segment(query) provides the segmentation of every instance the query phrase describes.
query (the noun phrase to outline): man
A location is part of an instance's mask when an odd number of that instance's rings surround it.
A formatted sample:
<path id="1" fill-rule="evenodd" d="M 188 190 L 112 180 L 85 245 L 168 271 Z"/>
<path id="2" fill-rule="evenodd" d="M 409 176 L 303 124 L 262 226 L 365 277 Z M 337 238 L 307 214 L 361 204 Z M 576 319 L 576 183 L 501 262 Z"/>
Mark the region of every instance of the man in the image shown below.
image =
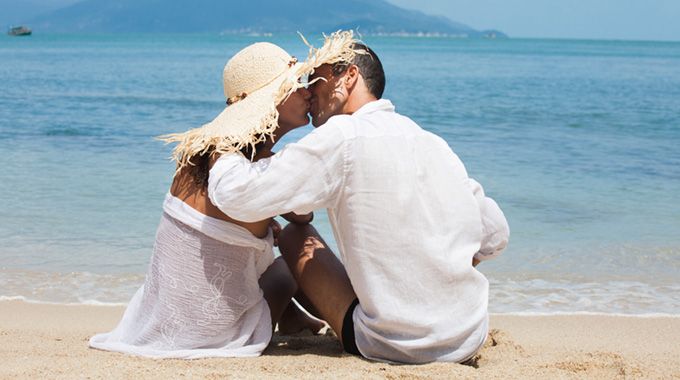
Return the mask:
<path id="1" fill-rule="evenodd" d="M 473 267 L 473 260 L 483 260 L 497 255 L 506 247 L 509 232 L 505 218 L 495 202 L 485 196 L 480 185 L 468 177 L 463 164 L 442 139 L 422 129 L 407 117 L 397 114 L 389 101 L 381 99 L 385 84 L 383 68 L 376 54 L 364 45 L 356 44 L 357 53 L 351 61 L 319 66 L 310 78 L 312 123 L 317 129 L 296 143 L 288 145 L 270 159 L 252 163 L 238 155 L 225 155 L 216 162 L 210 173 L 208 193 L 213 204 L 232 217 L 245 221 L 256 220 L 292 211 L 302 214 L 326 207 L 343 263 L 338 260 L 312 225 L 290 224 L 279 235 L 279 247 L 304 296 L 300 300 L 312 313 L 327 321 L 338 334 L 345 351 L 371 359 L 407 363 L 439 361 L 463 362 L 473 356 L 482 345 L 488 332 L 488 280 Z"/>

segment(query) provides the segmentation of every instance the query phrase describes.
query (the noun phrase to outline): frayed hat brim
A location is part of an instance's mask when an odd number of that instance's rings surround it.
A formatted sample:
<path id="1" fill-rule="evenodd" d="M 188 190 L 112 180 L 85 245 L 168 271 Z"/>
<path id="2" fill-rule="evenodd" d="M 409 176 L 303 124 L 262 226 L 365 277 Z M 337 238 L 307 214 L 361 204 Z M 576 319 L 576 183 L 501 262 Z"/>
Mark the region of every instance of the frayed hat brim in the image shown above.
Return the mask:
<path id="1" fill-rule="evenodd" d="M 295 91 L 305 85 L 298 80 L 310 74 L 318 67 L 324 64 L 332 64 L 340 62 L 350 62 L 357 52 L 352 49 L 355 41 L 352 31 L 339 31 L 324 37 L 324 43 L 318 50 L 312 46 L 302 37 L 303 41 L 310 48 L 307 61 L 295 64 L 268 84 L 242 99 L 228 106 L 212 121 L 200 127 L 185 132 L 164 135 L 157 138 L 167 143 L 178 143 L 173 150 L 172 157 L 178 164 L 177 171 L 188 165 L 192 165 L 191 158 L 208 152 L 221 154 L 237 152 L 248 146 L 253 146 L 262 141 L 273 136 L 278 126 L 278 115 L 277 106 Z"/>

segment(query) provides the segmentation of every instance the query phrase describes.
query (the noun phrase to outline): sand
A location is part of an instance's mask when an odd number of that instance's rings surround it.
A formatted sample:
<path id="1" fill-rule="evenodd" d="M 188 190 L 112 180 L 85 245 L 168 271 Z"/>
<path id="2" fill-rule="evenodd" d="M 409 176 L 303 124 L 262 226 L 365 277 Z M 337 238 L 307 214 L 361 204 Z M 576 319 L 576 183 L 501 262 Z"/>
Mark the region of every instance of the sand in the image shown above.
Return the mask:
<path id="1" fill-rule="evenodd" d="M 261 357 L 241 359 L 154 360 L 89 349 L 86 341 L 95 333 L 109 331 L 115 326 L 123 312 L 123 307 L 36 304 L 19 301 L 1 301 L 0 309 L 0 378 L 159 378 L 205 378 L 209 379 L 250 378 L 376 379 L 419 378 L 503 379 L 516 378 L 587 378 L 606 379 L 649 378 L 680 379 L 680 318 L 666 317 L 637 317 L 586 315 L 552 316 L 518 316 L 492 315 L 490 338 L 473 363 L 467 365 L 444 363 L 421 365 L 394 365 L 372 362 L 343 354 L 340 345 L 333 336 L 275 336 L 273 343 Z"/>

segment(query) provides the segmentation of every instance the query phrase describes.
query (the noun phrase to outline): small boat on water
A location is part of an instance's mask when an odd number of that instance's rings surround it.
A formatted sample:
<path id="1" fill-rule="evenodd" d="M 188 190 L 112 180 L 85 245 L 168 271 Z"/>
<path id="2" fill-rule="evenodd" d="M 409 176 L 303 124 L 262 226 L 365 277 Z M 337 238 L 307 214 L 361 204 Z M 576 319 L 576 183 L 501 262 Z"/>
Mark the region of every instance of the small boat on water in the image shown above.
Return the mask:
<path id="1" fill-rule="evenodd" d="M 28 36 L 32 34 L 32 30 L 29 28 L 25 26 L 20 26 L 16 27 L 10 27 L 7 33 L 8 35 L 13 36 Z"/>

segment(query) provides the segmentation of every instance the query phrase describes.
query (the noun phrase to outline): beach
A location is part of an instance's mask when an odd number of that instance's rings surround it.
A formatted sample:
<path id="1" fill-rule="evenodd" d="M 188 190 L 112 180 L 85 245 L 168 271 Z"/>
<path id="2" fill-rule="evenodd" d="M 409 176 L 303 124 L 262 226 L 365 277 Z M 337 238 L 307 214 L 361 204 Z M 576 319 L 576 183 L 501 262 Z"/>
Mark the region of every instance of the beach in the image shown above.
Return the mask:
<path id="1" fill-rule="evenodd" d="M 484 40 L 468 39 L 368 37 L 365 41 L 379 53 L 387 74 L 386 98 L 425 129 L 442 137 L 464 163 L 467 171 L 501 207 L 511 227 L 510 243 L 503 255 L 476 268 L 488 279 L 491 338 L 471 365 L 437 363 L 415 366 L 374 363 L 343 354 L 336 338 L 329 336 L 277 337 L 262 357 L 246 359 L 150 360 L 87 348 L 92 334 L 109 331 L 119 322 L 124 306 L 144 282 L 163 205 L 175 167 L 168 159 L 172 148 L 153 137 L 204 125 L 225 109 L 221 75 L 226 59 L 261 37 L 227 35 L 36 34 L 29 39 L 0 38 L 5 70 L 0 70 L 0 141 L 2 174 L 0 188 L 0 278 L 0 378 L 498 378 L 680 378 L 680 285 L 677 274 L 680 263 L 680 149 L 680 42 L 531 39 Z M 299 58 L 308 53 L 297 35 L 267 37 Z M 325 210 L 316 210 L 314 224 L 337 254 L 338 248 Z M 309 125 L 286 134 L 277 149 L 302 138 L 314 129 Z"/>
<path id="2" fill-rule="evenodd" d="M 87 344 L 89 337 L 96 333 L 111 330 L 118 322 L 124 309 L 120 306 L 65 305 L 30 303 L 20 301 L 0 301 L 0 335 L 2 343 L 0 358 L 4 364 L 0 369 L 0 378 L 216 378 L 343 378 L 347 379 L 386 378 L 485 378 L 585 378 L 604 379 L 649 378 L 680 379 L 680 317 L 643 317 L 600 315 L 566 315 L 546 316 L 492 315 L 490 336 L 485 345 L 472 362 L 467 364 L 435 363 L 424 365 L 398 365 L 367 361 L 343 353 L 337 339 L 330 334 L 322 336 L 275 336 L 271 345 L 262 356 L 255 358 L 223 358 L 192 360 L 154 360 L 92 349 Z"/>

